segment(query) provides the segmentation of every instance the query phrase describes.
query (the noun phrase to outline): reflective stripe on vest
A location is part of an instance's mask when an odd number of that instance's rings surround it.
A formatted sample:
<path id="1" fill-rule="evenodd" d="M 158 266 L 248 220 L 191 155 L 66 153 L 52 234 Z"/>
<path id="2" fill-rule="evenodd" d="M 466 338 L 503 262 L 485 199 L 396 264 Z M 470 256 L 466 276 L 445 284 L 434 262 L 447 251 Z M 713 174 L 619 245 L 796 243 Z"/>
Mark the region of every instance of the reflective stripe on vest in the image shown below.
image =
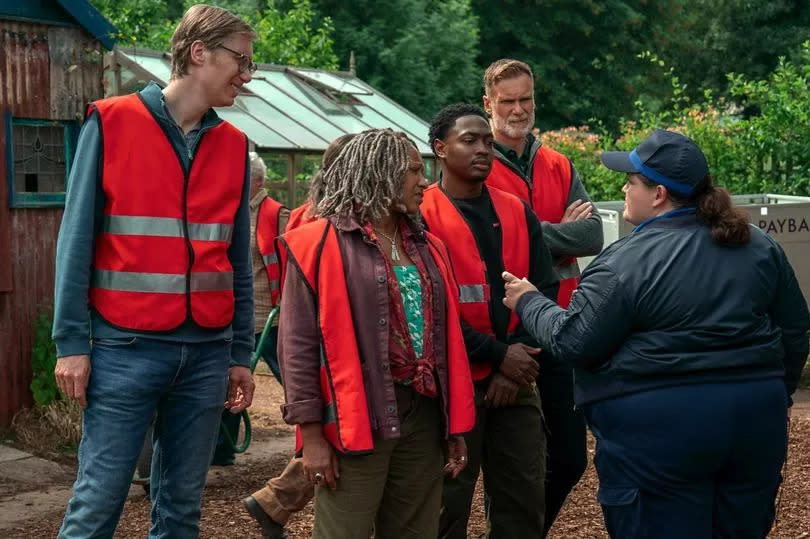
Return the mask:
<path id="1" fill-rule="evenodd" d="M 478 331 L 495 336 L 491 321 L 490 304 L 490 285 L 487 281 L 486 263 L 478 250 L 478 244 L 466 220 L 450 198 L 443 192 L 437 183 L 426 188 L 420 210 L 431 233 L 439 237 L 447 247 L 455 276 L 458 281 L 460 314 L 465 322 Z M 519 277 L 527 277 L 529 272 L 529 237 L 525 206 L 518 198 L 494 188 L 487 188 L 496 215 L 500 224 L 502 240 L 501 257 L 504 269 Z M 472 366 L 472 376 L 475 381 L 486 378 L 492 371 L 491 363 L 477 363 Z M 508 332 L 514 332 L 520 322 L 515 313 L 510 313 Z M 499 275 L 492 277 L 500 279 Z"/>
<path id="2" fill-rule="evenodd" d="M 186 294 L 186 276 L 175 274 L 123 272 L 96 269 L 93 274 L 93 286 L 101 289 L 132 292 L 155 293 Z M 218 291 L 233 290 L 233 274 L 221 272 L 197 272 L 190 275 L 190 291 L 195 292 Z"/>
<path id="3" fill-rule="evenodd" d="M 269 197 L 265 197 L 260 204 L 256 216 L 255 232 L 256 236 L 256 246 L 262 258 L 269 284 L 271 306 L 278 304 L 280 298 L 279 285 L 280 273 L 276 249 L 275 240 L 279 234 L 279 223 L 280 213 L 284 206 L 277 201 Z"/>
<path id="4" fill-rule="evenodd" d="M 556 224 L 562 220 L 568 203 L 572 177 L 570 161 L 567 157 L 545 146 L 539 146 L 532 160 L 532 178 L 526 178 L 508 164 L 502 156 L 496 156 L 489 176 L 486 181 L 487 185 L 493 186 L 519 197 L 530 205 L 540 220 Z M 565 308 L 570 302 L 571 295 L 578 283 L 578 275 L 569 277 L 573 282 L 565 282 L 566 278 L 562 277 L 557 299 L 558 304 Z M 576 258 L 564 259 L 563 264 L 576 264 Z"/>
<path id="5" fill-rule="evenodd" d="M 580 270 L 575 258 L 573 262 L 568 261 L 571 259 L 565 259 L 567 260 L 554 267 L 556 268 L 557 273 L 561 279 L 565 279 L 576 278 L 580 276 Z"/>
<path id="6" fill-rule="evenodd" d="M 485 292 L 488 291 L 488 285 L 459 285 L 459 303 L 471 303 L 488 301 L 490 295 Z"/>
<path id="7" fill-rule="evenodd" d="M 102 231 L 109 234 L 154 236 L 161 237 L 184 237 L 182 219 L 159 217 L 152 217 L 108 215 L 104 219 Z M 230 243 L 233 232 L 233 225 L 213 223 L 188 223 L 189 238 L 198 241 L 217 241 Z"/>
<path id="8" fill-rule="evenodd" d="M 114 326 L 141 331 L 171 331 L 189 320 L 204 328 L 215 329 L 228 327 L 234 312 L 233 274 L 228 252 L 245 185 L 245 158 L 248 139 L 226 121 L 204 129 L 189 170 L 185 169 L 163 128 L 137 94 L 100 100 L 91 105 L 89 112 L 96 110 L 103 133 L 102 187 L 106 196 L 101 229 L 95 240 L 92 282 L 89 292 L 89 304 L 101 317 Z"/>
<path id="9" fill-rule="evenodd" d="M 283 275 L 289 257 L 293 257 L 295 267 L 299 268 L 311 289 L 316 295 L 320 315 L 318 320 L 321 337 L 320 389 L 324 404 L 322 422 L 324 437 L 340 452 L 351 454 L 372 452 L 374 445 L 363 379 L 362 362 L 359 353 L 340 246 L 335 228 L 326 220 L 322 219 L 287 232 L 279 239 Z M 461 434 L 472 430 L 475 422 L 475 410 L 469 366 L 459 322 L 457 297 L 453 294 L 447 296 L 446 308 L 447 316 L 446 350 L 448 355 L 448 429 L 451 434 Z M 456 291 L 456 286 L 443 247 L 437 238 L 428 234 L 430 251 L 443 278 L 444 290 Z M 300 427 L 297 431 L 297 445 L 300 450 Z"/>

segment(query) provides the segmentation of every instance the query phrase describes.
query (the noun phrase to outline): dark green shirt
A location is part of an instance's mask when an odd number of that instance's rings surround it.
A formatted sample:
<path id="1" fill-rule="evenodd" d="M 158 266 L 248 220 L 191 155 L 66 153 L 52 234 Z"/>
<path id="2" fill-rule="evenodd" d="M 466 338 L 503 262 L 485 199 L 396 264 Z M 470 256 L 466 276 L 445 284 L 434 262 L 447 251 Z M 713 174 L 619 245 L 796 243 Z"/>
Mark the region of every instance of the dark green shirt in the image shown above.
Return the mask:
<path id="1" fill-rule="evenodd" d="M 526 177 L 530 177 L 530 167 L 532 159 L 535 139 L 533 135 L 527 134 L 522 154 L 518 155 L 514 150 L 497 142 L 494 142 L 495 149 L 508 159 L 510 163 L 522 173 Z"/>

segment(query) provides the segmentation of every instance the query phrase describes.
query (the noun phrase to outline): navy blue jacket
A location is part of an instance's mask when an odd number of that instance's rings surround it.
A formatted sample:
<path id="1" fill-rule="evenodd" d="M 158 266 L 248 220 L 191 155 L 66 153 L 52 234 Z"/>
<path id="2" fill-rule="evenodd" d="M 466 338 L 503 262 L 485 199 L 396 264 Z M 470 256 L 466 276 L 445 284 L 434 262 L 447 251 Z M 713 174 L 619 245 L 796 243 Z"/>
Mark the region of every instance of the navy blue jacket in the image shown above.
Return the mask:
<path id="1" fill-rule="evenodd" d="M 762 231 L 752 225 L 750 244 L 741 247 L 720 246 L 712 241 L 708 227 L 700 225 L 694 212 L 675 211 L 646 222 L 626 237 L 609 246 L 586 269 L 567 311 L 539 293 L 524 294 L 515 308 L 527 330 L 552 354 L 575 365 L 575 402 L 582 404 L 654 388 L 689 383 L 709 383 L 783 377 L 789 394 L 794 392 L 808 354 L 809 313 L 798 283 L 781 247 Z"/>

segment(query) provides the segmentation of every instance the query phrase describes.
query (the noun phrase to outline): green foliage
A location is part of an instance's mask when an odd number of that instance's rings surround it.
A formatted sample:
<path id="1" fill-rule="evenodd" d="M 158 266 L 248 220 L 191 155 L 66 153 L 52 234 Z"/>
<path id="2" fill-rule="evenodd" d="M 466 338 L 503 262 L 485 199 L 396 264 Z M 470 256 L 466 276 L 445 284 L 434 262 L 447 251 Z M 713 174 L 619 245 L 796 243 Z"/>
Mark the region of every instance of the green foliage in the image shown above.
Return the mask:
<path id="1" fill-rule="evenodd" d="M 168 10 L 168 3 L 162 0 L 91 0 L 92 4 L 109 20 L 118 28 L 119 32 L 117 39 L 120 46 L 133 46 L 158 50 L 168 50 L 171 36 L 176 24 L 167 20 Z"/>
<path id="2" fill-rule="evenodd" d="M 309 0 L 293 0 L 293 5 L 286 13 L 270 8 L 260 12 L 250 20 L 258 35 L 258 39 L 254 45 L 254 56 L 256 61 L 284 65 L 303 66 L 335 70 L 338 66 L 338 59 L 333 50 L 333 39 L 334 25 L 329 17 L 323 18 L 318 26 L 312 29 L 317 15 Z"/>
<path id="3" fill-rule="evenodd" d="M 778 68 L 764 80 L 748 80 L 741 75 L 730 75 L 732 95 L 758 114 L 743 119 L 739 114 L 739 107 L 722 98 L 714 98 L 708 90 L 700 103 L 693 103 L 686 93 L 684 84 L 654 56 L 647 57 L 664 68 L 672 87 L 672 99 L 656 110 L 651 110 L 638 100 L 636 104 L 638 121 L 621 121 L 617 139 L 599 123 L 593 130 L 587 126 L 546 132 L 541 135 L 542 142 L 570 157 L 580 173 L 592 198 L 596 200 L 613 200 L 621 198 L 622 175 L 608 170 L 599 163 L 599 155 L 608 149 L 631 150 L 655 128 L 673 129 L 693 138 L 705 153 L 712 173 L 718 183 L 736 194 L 766 192 L 810 196 L 810 154 L 807 150 L 810 137 L 810 109 L 807 105 L 807 96 L 810 89 L 810 42 L 805 42 L 797 63 L 781 59 Z"/>
<path id="4" fill-rule="evenodd" d="M 688 91 L 693 98 L 699 98 L 704 89 L 712 89 L 716 95 L 728 95 L 729 86 L 726 74 L 730 71 L 735 71 L 750 79 L 762 79 L 775 69 L 781 56 L 787 55 L 798 61 L 801 42 L 810 39 L 810 3 L 805 0 L 770 0 L 766 2 L 753 2 L 749 0 L 687 0 L 686 4 L 690 17 L 672 46 L 656 48 L 665 52 L 668 59 L 682 75 Z"/>
<path id="5" fill-rule="evenodd" d="M 440 108 L 455 101 L 480 100 L 480 69 L 475 62 L 479 49 L 478 20 L 471 9 L 470 0 L 358 0 L 351 2 L 336 0 L 313 0 L 321 14 L 331 16 L 337 30 L 335 37 L 335 50 L 343 66 L 347 63 L 351 52 L 355 53 L 358 76 L 424 119 L 429 120 Z"/>
<path id="6" fill-rule="evenodd" d="M 332 50 L 334 26 L 328 17 L 321 20 L 315 25 L 317 14 L 309 0 L 293 0 L 292 4 L 285 12 L 276 7 L 275 3 L 256 0 L 217 0 L 208 3 L 228 9 L 249 21 L 259 35 L 254 47 L 254 60 L 258 62 L 332 69 L 337 69 L 337 58 Z M 183 12 L 192 5 L 199 3 L 194 0 L 172 0 L 168 2 L 161 0 L 91 0 L 95 7 L 119 29 L 119 44 L 163 51 L 169 50 L 171 37 Z"/>
<path id="7" fill-rule="evenodd" d="M 42 408 L 60 399 L 60 392 L 54 376 L 54 370 L 56 363 L 56 347 L 51 337 L 52 325 L 52 320 L 49 314 L 41 312 L 34 325 L 35 338 L 32 353 L 32 380 L 30 388 L 37 408 Z"/>

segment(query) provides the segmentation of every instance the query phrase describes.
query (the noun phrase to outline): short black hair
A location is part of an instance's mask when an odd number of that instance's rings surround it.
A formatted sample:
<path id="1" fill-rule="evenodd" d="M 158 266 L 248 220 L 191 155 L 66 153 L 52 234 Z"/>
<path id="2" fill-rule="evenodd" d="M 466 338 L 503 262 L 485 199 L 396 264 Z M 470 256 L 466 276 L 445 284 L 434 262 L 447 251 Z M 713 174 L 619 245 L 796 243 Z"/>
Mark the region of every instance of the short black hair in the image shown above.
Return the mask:
<path id="1" fill-rule="evenodd" d="M 485 120 L 489 121 L 487 114 L 479 107 L 475 105 L 464 103 L 456 103 L 443 108 L 435 115 L 429 128 L 428 143 L 435 155 L 434 143 L 435 139 L 444 140 L 449 130 L 455 123 L 458 118 L 469 116 L 479 116 Z"/>

